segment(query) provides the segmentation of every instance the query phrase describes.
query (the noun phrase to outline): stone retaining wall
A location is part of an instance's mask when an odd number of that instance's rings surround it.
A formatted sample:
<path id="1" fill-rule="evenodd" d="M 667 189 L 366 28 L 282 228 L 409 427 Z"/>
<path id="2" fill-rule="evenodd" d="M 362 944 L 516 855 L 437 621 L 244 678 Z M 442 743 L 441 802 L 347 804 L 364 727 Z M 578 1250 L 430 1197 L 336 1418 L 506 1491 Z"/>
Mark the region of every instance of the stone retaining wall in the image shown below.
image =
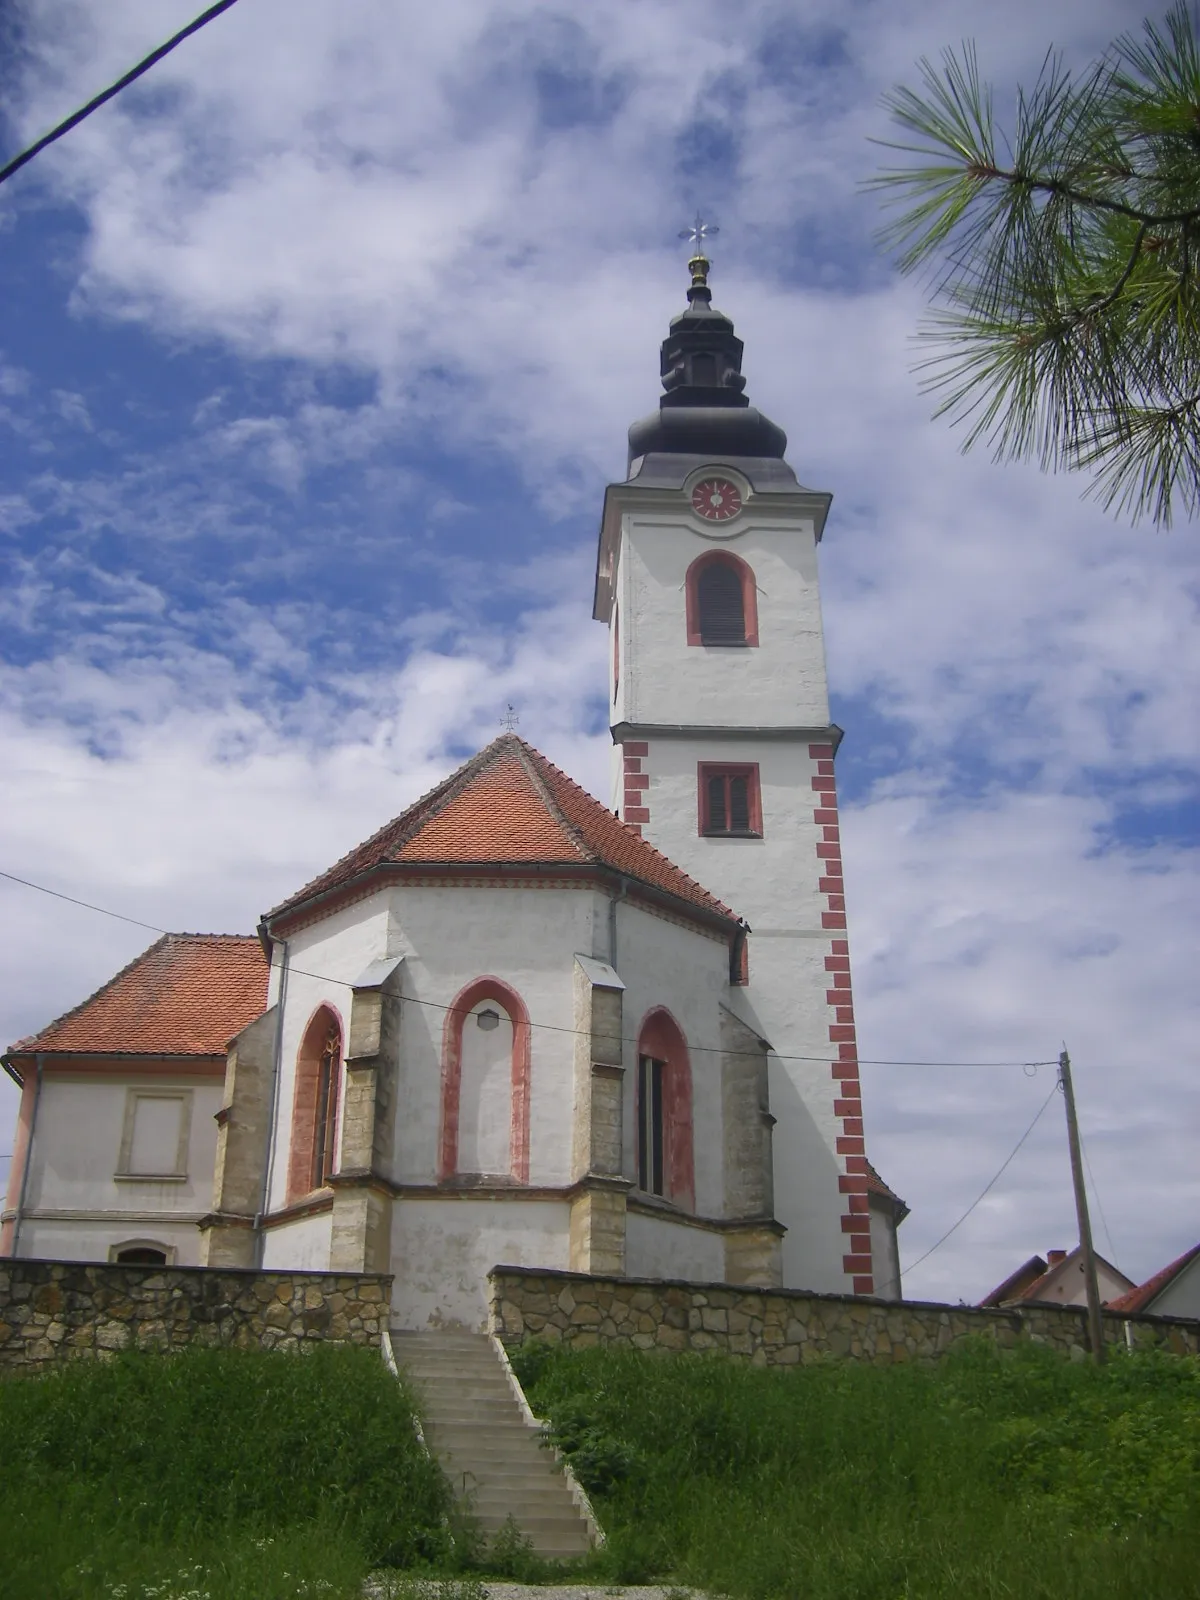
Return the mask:
<path id="1" fill-rule="evenodd" d="M 129 1348 L 175 1350 L 192 1344 L 293 1350 L 318 1340 L 378 1347 L 388 1314 L 392 1276 L 315 1272 L 269 1272 L 10 1259 L 0 1261 L 0 1370 L 37 1371 L 72 1358 L 94 1356 Z"/>
<path id="2" fill-rule="evenodd" d="M 1086 1310 L 1073 1307 L 1033 1306 L 1017 1310 L 995 1310 L 919 1302 L 898 1302 L 726 1285 L 614 1278 L 502 1266 L 491 1273 L 490 1329 L 511 1346 L 529 1335 L 578 1349 L 604 1345 L 667 1350 L 726 1351 L 763 1365 L 800 1364 L 831 1356 L 869 1361 L 879 1365 L 933 1358 L 972 1335 L 986 1334 L 1005 1347 L 1030 1339 L 1082 1357 L 1088 1350 Z M 1105 1343 L 1164 1348 L 1180 1354 L 1200 1354 L 1200 1321 L 1105 1315 Z"/>

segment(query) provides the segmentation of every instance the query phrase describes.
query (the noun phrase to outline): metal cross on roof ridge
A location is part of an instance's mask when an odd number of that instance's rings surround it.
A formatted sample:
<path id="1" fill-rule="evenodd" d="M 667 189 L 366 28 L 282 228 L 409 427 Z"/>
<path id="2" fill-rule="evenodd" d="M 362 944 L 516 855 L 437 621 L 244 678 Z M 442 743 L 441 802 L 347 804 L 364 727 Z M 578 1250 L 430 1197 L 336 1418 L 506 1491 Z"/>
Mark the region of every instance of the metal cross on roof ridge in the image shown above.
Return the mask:
<path id="1" fill-rule="evenodd" d="M 515 731 L 519 724 L 519 714 L 511 702 L 507 704 L 506 710 L 502 718 L 502 724 L 505 730 L 509 732 Z"/>

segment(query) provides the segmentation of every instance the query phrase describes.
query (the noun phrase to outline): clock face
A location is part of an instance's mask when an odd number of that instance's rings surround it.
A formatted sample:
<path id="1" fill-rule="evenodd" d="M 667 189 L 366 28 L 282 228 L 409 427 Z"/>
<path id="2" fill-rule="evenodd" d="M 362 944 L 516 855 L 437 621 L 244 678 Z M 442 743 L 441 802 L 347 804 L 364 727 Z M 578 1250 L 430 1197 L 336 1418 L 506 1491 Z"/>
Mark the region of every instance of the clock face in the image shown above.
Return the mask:
<path id="1" fill-rule="evenodd" d="M 736 485 L 726 479 L 715 477 L 700 481 L 694 488 L 691 497 L 692 508 L 699 516 L 711 521 L 727 521 L 736 516 L 742 508 L 742 496 Z"/>

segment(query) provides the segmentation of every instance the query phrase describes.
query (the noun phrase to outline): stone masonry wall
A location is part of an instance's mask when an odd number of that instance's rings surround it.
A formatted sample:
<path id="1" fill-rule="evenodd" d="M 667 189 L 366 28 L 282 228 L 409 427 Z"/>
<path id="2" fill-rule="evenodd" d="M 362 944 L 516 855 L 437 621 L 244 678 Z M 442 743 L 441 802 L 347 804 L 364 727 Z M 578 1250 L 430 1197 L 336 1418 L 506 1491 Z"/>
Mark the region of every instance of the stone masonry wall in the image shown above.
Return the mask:
<path id="1" fill-rule="evenodd" d="M 1081 1357 L 1088 1349 L 1086 1310 L 1073 1307 L 1033 1306 L 1017 1310 L 997 1310 L 917 1302 L 897 1302 L 728 1285 L 596 1277 L 566 1272 L 499 1266 L 491 1273 L 490 1329 L 509 1345 L 531 1336 L 579 1349 L 604 1345 L 676 1351 L 723 1351 L 745 1357 L 759 1365 L 801 1364 L 831 1356 L 864 1360 L 880 1365 L 933 1358 L 959 1342 L 982 1333 L 1009 1347 L 1027 1338 Z M 1105 1343 L 1158 1346 L 1180 1354 L 1200 1354 L 1200 1321 L 1105 1315 Z"/>
<path id="2" fill-rule="evenodd" d="M 128 1348 L 174 1350 L 191 1344 L 293 1350 L 319 1340 L 378 1347 L 388 1313 L 392 1276 L 313 1272 L 268 1272 L 9 1259 L 0 1261 L 0 1371 L 36 1372 L 73 1358 L 98 1356 Z"/>

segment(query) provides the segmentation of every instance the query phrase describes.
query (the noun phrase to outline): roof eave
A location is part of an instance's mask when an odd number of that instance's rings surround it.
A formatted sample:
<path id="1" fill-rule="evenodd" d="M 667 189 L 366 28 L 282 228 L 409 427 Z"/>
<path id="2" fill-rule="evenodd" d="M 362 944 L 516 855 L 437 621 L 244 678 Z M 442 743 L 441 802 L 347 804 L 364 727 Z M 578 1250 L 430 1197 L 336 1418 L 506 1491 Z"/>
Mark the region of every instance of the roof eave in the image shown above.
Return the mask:
<path id="1" fill-rule="evenodd" d="M 639 894 L 685 918 L 732 935 L 743 926 L 736 914 L 703 907 L 652 884 L 637 875 L 599 862 L 566 861 L 559 863 L 489 861 L 473 862 L 410 862 L 379 862 L 356 876 L 312 896 L 268 913 L 259 924 L 260 935 L 266 939 L 285 938 L 287 928 L 300 918 L 307 922 L 325 906 L 332 907 L 385 887 L 420 877 L 455 877 L 468 876 L 600 878 L 616 885 L 636 886 Z"/>

